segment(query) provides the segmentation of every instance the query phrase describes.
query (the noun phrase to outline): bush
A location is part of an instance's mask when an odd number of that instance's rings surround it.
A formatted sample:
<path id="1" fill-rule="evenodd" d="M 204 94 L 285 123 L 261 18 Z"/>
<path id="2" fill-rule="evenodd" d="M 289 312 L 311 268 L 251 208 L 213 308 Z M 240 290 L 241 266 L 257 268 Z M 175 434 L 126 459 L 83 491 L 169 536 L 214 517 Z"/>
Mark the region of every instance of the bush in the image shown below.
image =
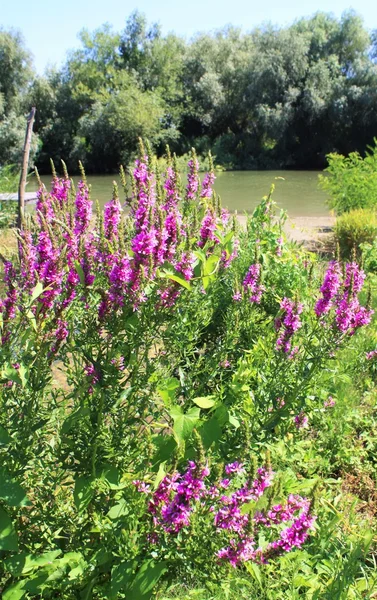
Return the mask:
<path id="1" fill-rule="evenodd" d="M 375 238 L 372 243 L 364 243 L 360 245 L 362 253 L 362 260 L 365 271 L 370 272 L 377 273 L 377 238 Z"/>
<path id="2" fill-rule="evenodd" d="M 342 257 L 350 257 L 354 248 L 359 256 L 361 252 L 360 245 L 366 243 L 372 243 L 377 235 L 377 213 L 371 210 L 361 209 L 357 209 L 344 214 L 336 219 L 335 234 L 337 242 L 339 245 Z"/>
<path id="3" fill-rule="evenodd" d="M 270 195 L 264 198 L 242 231 L 211 190 L 215 174 L 207 173 L 200 184 L 195 153 L 191 156 L 185 192 L 177 170 L 170 164 L 162 181 L 155 160 L 142 149 L 126 193 L 129 210 L 125 215 L 115 186 L 112 198 L 95 217 L 85 177 L 74 190 L 70 179 L 54 177 L 51 192 L 41 189 L 35 218 L 28 221 L 19 236 L 19 255 L 14 264 L 4 259 L 4 285 L 0 310 L 0 594 L 4 600 L 36 598 L 105 600 L 128 599 L 148 600 L 171 583 L 229 586 L 233 576 L 248 577 L 251 598 L 289 598 L 280 589 L 306 586 L 305 571 L 299 579 L 293 566 L 272 596 L 254 590 L 265 581 L 275 587 L 276 572 L 299 557 L 317 575 L 310 580 L 317 598 L 340 598 L 363 571 L 369 545 L 332 535 L 338 521 L 327 509 L 334 496 L 319 503 L 316 470 L 307 467 L 321 452 L 310 453 L 301 445 L 320 435 L 324 415 L 333 408 L 334 384 L 343 374 L 337 357 L 342 348 L 352 356 L 356 331 L 370 322 L 373 311 L 359 302 L 365 276 L 358 264 L 331 262 L 324 278 L 308 253 L 286 241 Z M 341 568 L 351 574 L 339 589 L 334 583 Z M 287 447 L 292 444 L 292 463 L 283 462 Z M 304 450 L 300 471 L 295 474 L 300 447 Z M 309 432 L 314 422 L 318 432 Z"/>
<path id="4" fill-rule="evenodd" d="M 348 157 L 334 153 L 327 155 L 329 165 L 325 170 L 329 175 L 319 175 L 319 183 L 321 188 L 330 193 L 330 197 L 328 201 L 329 206 L 338 214 L 361 208 L 372 208 L 377 206 L 377 139 L 374 139 L 375 145 L 363 159 L 358 152 L 351 152 Z"/>

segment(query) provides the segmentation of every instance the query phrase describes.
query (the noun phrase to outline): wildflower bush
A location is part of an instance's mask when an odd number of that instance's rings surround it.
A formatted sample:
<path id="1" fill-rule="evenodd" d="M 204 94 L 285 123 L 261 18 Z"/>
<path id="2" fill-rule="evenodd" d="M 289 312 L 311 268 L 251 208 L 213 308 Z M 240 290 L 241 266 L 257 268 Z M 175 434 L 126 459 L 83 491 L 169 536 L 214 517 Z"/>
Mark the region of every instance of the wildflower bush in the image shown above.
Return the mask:
<path id="1" fill-rule="evenodd" d="M 263 595 L 263 580 L 274 582 L 270 575 L 304 553 L 312 570 L 311 580 L 293 580 L 298 594 L 309 585 L 313 599 L 327 589 L 334 593 L 333 574 L 325 562 L 329 552 L 337 569 L 353 542 L 337 529 L 328 490 L 323 492 L 308 456 L 299 458 L 311 420 L 320 426 L 334 408 L 334 378 L 341 377 L 341 352 L 353 357 L 355 333 L 370 323 L 373 313 L 369 293 L 362 298 L 365 274 L 355 260 L 345 264 L 333 259 L 325 268 L 311 255 L 286 241 L 281 229 L 286 215 L 277 213 L 271 194 L 263 199 L 243 228 L 222 208 L 213 188 L 215 177 L 212 167 L 200 183 L 198 162 L 194 151 L 189 161 L 187 184 L 182 186 L 175 161 L 168 155 L 168 166 L 162 175 L 151 153 L 142 147 L 129 181 L 121 174 L 128 200 L 122 206 L 116 186 L 111 201 L 94 212 L 84 173 L 76 191 L 67 175 L 53 178 L 51 192 L 40 187 L 36 213 L 18 234 L 19 262 L 4 262 L 4 291 L 1 303 L 0 516 L 0 588 L 4 600 L 27 598 L 146 598 L 164 593 L 175 585 L 226 586 L 235 576 L 246 581 L 256 597 L 278 597 Z M 372 539 L 355 542 L 354 580 L 360 571 L 359 556 L 366 555 Z M 294 584 L 282 576 L 281 597 L 285 597 Z"/>

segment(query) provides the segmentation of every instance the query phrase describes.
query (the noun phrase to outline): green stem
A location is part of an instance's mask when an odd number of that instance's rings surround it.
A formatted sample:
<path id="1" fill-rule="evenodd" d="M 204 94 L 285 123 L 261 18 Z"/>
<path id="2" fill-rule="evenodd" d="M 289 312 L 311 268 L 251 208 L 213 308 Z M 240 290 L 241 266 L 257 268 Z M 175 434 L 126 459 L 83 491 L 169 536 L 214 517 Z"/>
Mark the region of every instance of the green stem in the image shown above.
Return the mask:
<path id="1" fill-rule="evenodd" d="M 92 467 L 92 476 L 96 478 L 96 465 L 99 441 L 103 423 L 104 394 L 104 391 L 101 389 L 100 401 L 99 402 L 97 414 L 97 420 L 95 434 L 95 438 L 93 446 L 92 455 L 92 459 L 91 463 Z"/>

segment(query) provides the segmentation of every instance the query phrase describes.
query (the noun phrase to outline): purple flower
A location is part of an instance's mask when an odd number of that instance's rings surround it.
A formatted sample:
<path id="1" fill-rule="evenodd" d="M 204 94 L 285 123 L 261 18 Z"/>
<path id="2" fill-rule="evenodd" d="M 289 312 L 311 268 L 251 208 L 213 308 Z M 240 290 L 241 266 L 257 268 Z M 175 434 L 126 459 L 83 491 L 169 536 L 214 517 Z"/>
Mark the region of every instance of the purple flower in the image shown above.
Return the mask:
<path id="1" fill-rule="evenodd" d="M 254 539 L 250 537 L 247 537 L 238 541 L 233 539 L 228 547 L 223 548 L 216 553 L 219 559 L 228 561 L 231 565 L 231 566 L 235 568 L 244 562 L 248 561 L 253 558 L 255 550 L 255 543 Z"/>
<path id="2" fill-rule="evenodd" d="M 118 237 L 118 228 L 120 223 L 121 217 L 121 213 L 122 209 L 118 198 L 113 198 L 111 201 L 105 204 L 104 213 L 104 219 L 105 237 L 110 240 L 114 237 Z"/>
<path id="3" fill-rule="evenodd" d="M 195 254 L 187 252 L 183 252 L 180 260 L 175 265 L 175 269 L 183 274 L 185 280 L 190 281 L 194 276 L 194 266 L 196 259 Z"/>
<path id="4" fill-rule="evenodd" d="M 160 524 L 168 533 L 177 533 L 184 527 L 189 525 L 190 519 L 190 514 L 194 508 L 193 502 L 199 500 L 204 494 L 206 490 L 204 479 L 209 473 L 209 468 L 200 468 L 194 461 L 189 461 L 187 470 L 184 475 L 176 474 L 172 477 L 166 476 L 162 481 L 156 491 L 149 505 L 149 511 L 155 516 L 155 524 Z M 160 517 L 157 515 L 161 506 Z"/>
<path id="5" fill-rule="evenodd" d="M 216 225 L 216 216 L 213 210 L 209 208 L 206 213 L 202 221 L 200 232 L 200 239 L 198 243 L 198 247 L 203 247 L 208 240 L 214 241 L 217 243 L 218 241 L 215 235 Z"/>
<path id="6" fill-rule="evenodd" d="M 170 166 L 167 169 L 165 181 L 164 186 L 166 193 L 166 199 L 165 203 L 162 208 L 167 211 L 178 208 L 178 204 L 181 199 L 179 195 L 179 186 L 178 175 L 174 168 Z"/>
<path id="7" fill-rule="evenodd" d="M 199 179 L 198 174 L 199 164 L 195 156 L 189 160 L 188 165 L 189 169 L 188 171 L 186 191 L 186 196 L 187 200 L 194 200 L 196 199 L 199 186 Z"/>
<path id="8" fill-rule="evenodd" d="M 302 410 L 301 412 L 294 417 L 294 422 L 297 429 L 306 428 L 308 425 L 308 418 Z"/>
<path id="9" fill-rule="evenodd" d="M 281 258 L 282 252 L 283 238 L 281 237 L 280 236 L 277 240 L 276 255 Z"/>
<path id="10" fill-rule="evenodd" d="M 335 401 L 332 396 L 329 396 L 327 400 L 324 401 L 324 408 L 327 408 L 334 407 L 336 402 Z"/>
<path id="11" fill-rule="evenodd" d="M 333 305 L 341 285 L 341 269 L 339 263 L 336 261 L 331 261 L 325 276 L 324 281 L 320 289 L 323 297 L 317 301 L 314 311 L 318 317 L 329 312 Z"/>
<path id="12" fill-rule="evenodd" d="M 229 464 L 225 466 L 225 473 L 227 474 L 236 473 L 238 474 L 245 473 L 245 469 L 243 468 L 243 464 L 236 461 L 234 462 Z"/>
<path id="13" fill-rule="evenodd" d="M 206 173 L 206 174 L 203 180 L 202 185 L 201 198 L 211 198 L 212 194 L 212 187 L 214 182 L 216 178 L 213 172 L 209 172 L 211 173 Z"/>
<path id="14" fill-rule="evenodd" d="M 282 316 L 277 318 L 275 321 L 275 329 L 280 332 L 276 345 L 277 351 L 282 350 L 286 353 L 289 353 L 291 349 L 291 339 L 293 335 L 302 325 L 299 316 L 302 312 L 303 308 L 302 304 L 286 298 L 281 301 L 280 307 L 283 312 Z"/>
<path id="15" fill-rule="evenodd" d="M 68 193 L 71 187 L 71 182 L 69 179 L 54 177 L 52 182 L 51 195 L 54 200 L 57 201 L 61 209 L 67 205 L 68 199 Z"/>
<path id="16" fill-rule="evenodd" d="M 74 232 L 76 236 L 82 235 L 87 229 L 90 223 L 92 216 L 92 203 L 89 198 L 89 190 L 85 182 L 81 181 L 78 184 L 78 190 L 76 196 L 75 205 L 76 207 Z"/>
<path id="17" fill-rule="evenodd" d="M 261 300 L 262 294 L 265 290 L 264 286 L 259 284 L 261 271 L 260 263 L 255 263 L 250 266 L 248 271 L 243 281 L 243 286 L 244 290 L 250 294 L 249 298 L 250 302 L 259 304 Z"/>

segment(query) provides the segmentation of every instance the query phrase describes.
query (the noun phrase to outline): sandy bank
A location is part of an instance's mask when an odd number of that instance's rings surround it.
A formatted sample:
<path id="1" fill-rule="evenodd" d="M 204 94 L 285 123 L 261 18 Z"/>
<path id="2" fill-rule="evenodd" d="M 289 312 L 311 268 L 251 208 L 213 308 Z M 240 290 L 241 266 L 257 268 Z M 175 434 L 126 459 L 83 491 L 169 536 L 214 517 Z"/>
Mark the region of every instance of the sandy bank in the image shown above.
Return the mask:
<path id="1" fill-rule="evenodd" d="M 309 216 L 303 217 L 288 218 L 284 227 L 284 232 L 291 240 L 311 245 L 313 244 L 317 246 L 326 243 L 330 237 L 335 223 L 335 217 L 329 216 L 316 217 Z M 240 223 L 245 224 L 247 218 L 243 215 L 237 215 Z"/>

